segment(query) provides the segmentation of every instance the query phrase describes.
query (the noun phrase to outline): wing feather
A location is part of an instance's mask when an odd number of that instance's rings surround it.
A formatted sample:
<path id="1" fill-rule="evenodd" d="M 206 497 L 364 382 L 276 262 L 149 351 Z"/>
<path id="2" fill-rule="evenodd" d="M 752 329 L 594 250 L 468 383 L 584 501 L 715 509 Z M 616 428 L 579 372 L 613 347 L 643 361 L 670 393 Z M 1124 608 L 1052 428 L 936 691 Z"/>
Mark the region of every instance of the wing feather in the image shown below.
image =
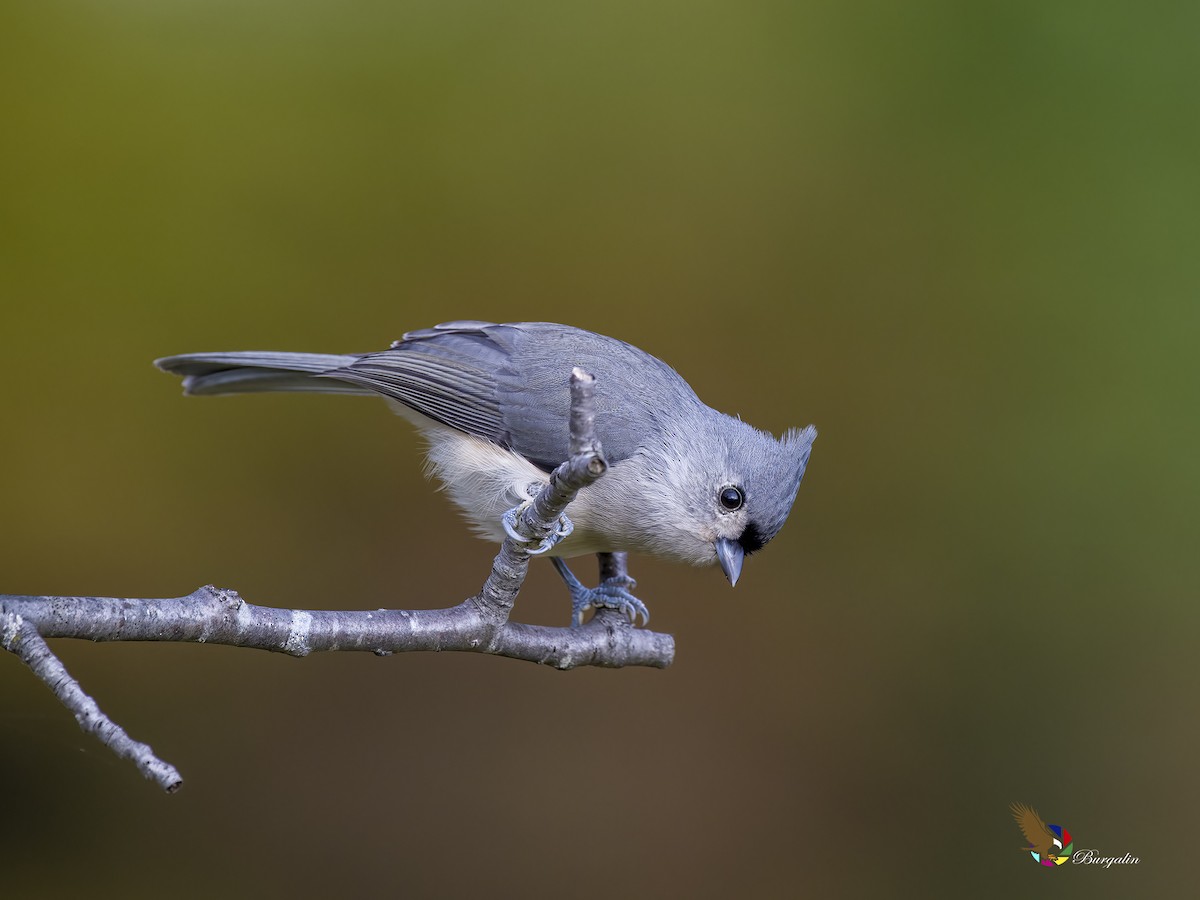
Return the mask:
<path id="1" fill-rule="evenodd" d="M 569 440 L 569 372 L 578 365 L 596 375 L 596 429 L 611 464 L 638 453 L 643 435 L 702 405 L 688 384 L 665 363 L 623 342 L 567 326 L 536 322 L 497 324 L 463 320 L 408 333 L 388 350 L 366 355 L 318 377 L 336 379 L 380 393 L 436 421 L 513 450 L 547 472 L 567 457 Z M 629 403 L 629 398 L 645 396 L 648 382 L 653 385 L 653 402 Z"/>
<path id="2" fill-rule="evenodd" d="M 480 323 L 453 323 L 466 329 L 462 335 L 446 325 L 410 334 L 387 350 L 366 355 L 341 368 L 328 372 L 325 376 L 365 387 L 399 402 L 436 421 L 505 446 L 510 442 L 497 397 L 495 372 L 505 358 L 504 351 L 488 338 Z"/>
<path id="3" fill-rule="evenodd" d="M 1013 803 L 1010 809 L 1024 837 L 1039 854 L 1044 854 L 1054 847 L 1055 836 L 1046 825 L 1037 812 L 1030 806 L 1020 803 Z"/>

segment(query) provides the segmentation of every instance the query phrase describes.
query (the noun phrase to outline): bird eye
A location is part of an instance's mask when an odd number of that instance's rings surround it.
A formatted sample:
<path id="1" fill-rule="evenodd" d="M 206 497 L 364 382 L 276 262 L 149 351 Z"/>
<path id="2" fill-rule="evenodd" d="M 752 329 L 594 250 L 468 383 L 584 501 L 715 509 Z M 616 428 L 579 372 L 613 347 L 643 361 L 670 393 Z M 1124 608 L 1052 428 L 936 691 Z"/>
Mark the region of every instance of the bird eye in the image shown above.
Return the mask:
<path id="1" fill-rule="evenodd" d="M 720 495 L 720 503 L 727 511 L 736 511 L 744 504 L 744 496 L 740 488 L 732 486 L 723 489 Z"/>

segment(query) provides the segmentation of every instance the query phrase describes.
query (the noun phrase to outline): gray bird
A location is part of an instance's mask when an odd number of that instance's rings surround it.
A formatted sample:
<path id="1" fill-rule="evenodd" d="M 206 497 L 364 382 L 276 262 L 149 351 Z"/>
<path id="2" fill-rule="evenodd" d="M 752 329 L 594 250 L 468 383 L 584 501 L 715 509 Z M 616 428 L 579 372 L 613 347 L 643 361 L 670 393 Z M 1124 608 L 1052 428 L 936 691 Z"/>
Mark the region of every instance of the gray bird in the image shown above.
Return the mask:
<path id="1" fill-rule="evenodd" d="M 346 355 L 259 351 L 185 354 L 156 360 L 160 369 L 183 376 L 186 395 L 214 395 L 256 392 L 302 392 L 383 395 L 396 412 L 413 422 L 428 442 L 428 466 L 480 536 L 503 542 L 515 511 L 531 498 L 569 453 L 569 374 L 576 365 L 595 375 L 596 432 L 610 466 L 605 476 L 579 492 L 553 546 L 545 546 L 573 596 L 572 624 L 580 624 L 587 608 L 610 607 L 648 622 L 647 608 L 628 590 L 636 585 L 627 577 L 609 577 L 596 588 L 585 588 L 560 558 L 595 553 L 640 552 L 695 565 L 719 564 L 732 585 L 737 583 L 745 556 L 759 550 L 780 531 L 793 505 L 816 435 L 815 427 L 789 430 L 781 440 L 703 404 L 685 380 L 662 361 L 622 341 L 560 324 L 457 321 L 406 334 L 385 351 Z"/>

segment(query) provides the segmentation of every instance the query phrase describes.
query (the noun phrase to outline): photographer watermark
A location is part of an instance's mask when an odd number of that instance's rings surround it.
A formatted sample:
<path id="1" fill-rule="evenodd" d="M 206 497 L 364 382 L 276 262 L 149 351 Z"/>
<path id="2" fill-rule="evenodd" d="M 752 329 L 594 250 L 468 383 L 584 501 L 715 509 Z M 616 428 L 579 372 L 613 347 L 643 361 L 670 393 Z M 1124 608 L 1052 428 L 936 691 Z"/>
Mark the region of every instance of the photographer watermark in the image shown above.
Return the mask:
<path id="1" fill-rule="evenodd" d="M 1029 846 L 1021 849 L 1029 853 L 1034 861 L 1040 865 L 1053 868 L 1070 862 L 1074 865 L 1099 865 L 1107 869 L 1115 865 L 1134 865 L 1140 862 L 1139 858 L 1128 852 L 1121 856 L 1105 856 L 1095 849 L 1087 848 L 1076 850 L 1070 833 L 1064 826 L 1053 824 L 1047 825 L 1033 808 L 1025 804 L 1013 803 L 1011 807 L 1012 814 Z"/>

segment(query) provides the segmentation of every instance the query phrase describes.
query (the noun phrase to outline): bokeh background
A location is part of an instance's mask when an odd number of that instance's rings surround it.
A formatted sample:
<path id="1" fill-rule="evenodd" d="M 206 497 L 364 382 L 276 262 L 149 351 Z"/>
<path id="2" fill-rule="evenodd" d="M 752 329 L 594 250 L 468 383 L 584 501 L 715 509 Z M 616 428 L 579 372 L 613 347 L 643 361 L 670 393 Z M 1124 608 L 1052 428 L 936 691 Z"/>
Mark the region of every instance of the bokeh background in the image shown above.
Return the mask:
<path id="1" fill-rule="evenodd" d="M 710 404 L 774 431 L 814 422 L 821 431 L 791 522 L 732 592 L 718 572 L 633 560 L 655 627 L 677 637 L 672 669 L 557 672 L 469 654 L 288 657 L 212 646 L 55 643 L 67 665 L 110 714 L 184 771 L 185 789 L 168 798 L 87 736 L 13 657 L 0 659 L 0 851 L 5 896 L 401 895 L 746 896 L 1177 896 L 1194 882 L 1198 748 L 1197 342 L 1200 337 L 1198 7 L 1186 4 L 635 2 L 5 2 L 0 12 L 0 395 L 3 592 L 174 597 L 213 582 L 260 604 L 324 608 L 449 606 L 481 585 L 494 549 L 470 537 L 423 476 L 412 429 L 373 400 L 298 395 L 188 400 L 149 361 L 164 354 L 215 349 L 376 350 L 411 329 L 454 318 L 564 321 L 624 338 L 673 363 Z M 1138 854 L 1140 866 L 1043 870 L 1024 857 L 1007 805 L 1022 799 L 1105 855 Z M 515 618 L 565 622 L 566 596 L 549 566 L 535 566 Z"/>

